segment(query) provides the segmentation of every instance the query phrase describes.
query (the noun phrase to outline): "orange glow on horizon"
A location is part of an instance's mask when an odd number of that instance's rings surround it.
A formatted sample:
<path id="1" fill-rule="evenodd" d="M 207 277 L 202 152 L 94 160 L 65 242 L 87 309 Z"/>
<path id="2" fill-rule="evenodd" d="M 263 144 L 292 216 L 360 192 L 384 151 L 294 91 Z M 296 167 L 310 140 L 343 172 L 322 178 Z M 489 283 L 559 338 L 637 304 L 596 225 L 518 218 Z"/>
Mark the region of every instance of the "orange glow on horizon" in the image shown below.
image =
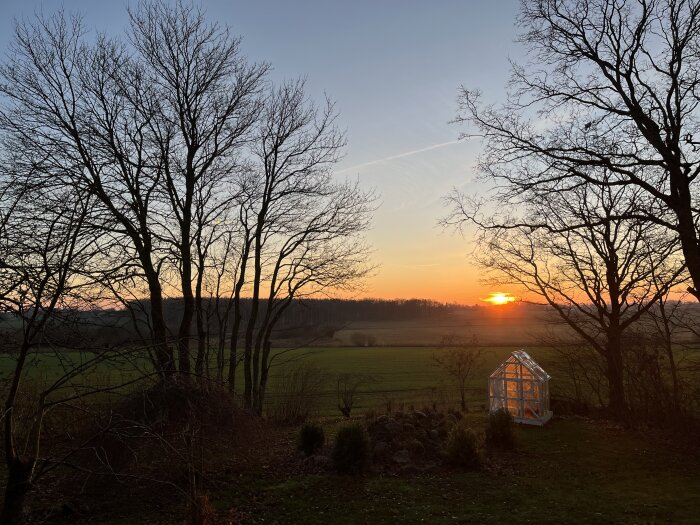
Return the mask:
<path id="1" fill-rule="evenodd" d="M 517 299 L 514 296 L 508 293 L 500 292 L 491 292 L 488 297 L 480 300 L 496 306 L 500 306 L 508 304 L 513 302 Z"/>

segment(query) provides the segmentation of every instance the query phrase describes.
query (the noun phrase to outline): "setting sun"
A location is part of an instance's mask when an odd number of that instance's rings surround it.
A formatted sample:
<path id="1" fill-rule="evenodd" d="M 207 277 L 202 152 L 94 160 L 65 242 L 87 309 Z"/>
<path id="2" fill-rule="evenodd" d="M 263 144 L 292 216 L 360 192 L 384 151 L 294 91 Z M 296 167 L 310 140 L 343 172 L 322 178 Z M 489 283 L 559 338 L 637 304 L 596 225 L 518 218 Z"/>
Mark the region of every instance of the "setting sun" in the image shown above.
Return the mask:
<path id="1" fill-rule="evenodd" d="M 491 292 L 488 297 L 482 300 L 489 303 L 493 305 L 504 305 L 515 301 L 517 299 L 509 293 L 497 292 Z"/>

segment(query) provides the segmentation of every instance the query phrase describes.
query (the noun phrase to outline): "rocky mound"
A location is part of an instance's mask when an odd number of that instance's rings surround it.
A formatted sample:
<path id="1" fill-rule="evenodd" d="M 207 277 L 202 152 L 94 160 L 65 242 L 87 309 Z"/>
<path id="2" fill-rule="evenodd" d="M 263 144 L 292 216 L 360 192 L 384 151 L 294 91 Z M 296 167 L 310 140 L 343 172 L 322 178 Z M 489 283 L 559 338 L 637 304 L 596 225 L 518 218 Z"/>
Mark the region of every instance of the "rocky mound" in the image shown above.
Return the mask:
<path id="1" fill-rule="evenodd" d="M 379 416 L 368 424 L 368 431 L 372 445 L 373 463 L 377 470 L 395 473 L 416 473 L 434 470 L 444 463 L 446 442 L 449 431 L 463 415 L 458 412 L 447 413 L 414 411 L 410 413 L 397 413 Z"/>

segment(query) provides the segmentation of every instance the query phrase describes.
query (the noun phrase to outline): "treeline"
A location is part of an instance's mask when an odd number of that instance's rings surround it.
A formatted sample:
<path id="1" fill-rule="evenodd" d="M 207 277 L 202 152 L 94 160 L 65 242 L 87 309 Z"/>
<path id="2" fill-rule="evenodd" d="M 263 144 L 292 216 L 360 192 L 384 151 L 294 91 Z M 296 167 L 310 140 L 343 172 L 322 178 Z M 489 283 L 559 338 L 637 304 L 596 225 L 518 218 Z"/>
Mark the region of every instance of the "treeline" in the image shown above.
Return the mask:
<path id="1" fill-rule="evenodd" d="M 425 299 L 401 299 L 397 300 L 308 298 L 293 301 L 280 317 L 272 333 L 271 342 L 296 342 L 302 344 L 312 344 L 317 340 L 327 341 L 335 332 L 351 323 L 427 320 L 443 319 L 459 312 L 478 311 L 478 307 L 446 303 Z M 105 309 L 64 311 L 54 319 L 47 329 L 51 339 L 59 345 L 70 349 L 78 346 L 97 350 L 136 343 L 140 343 L 139 329 L 135 324 L 147 330 L 150 304 L 145 300 L 131 303 L 126 309 Z M 167 299 L 163 307 L 167 330 L 172 333 L 177 332 L 184 307 L 183 299 Z M 5 343 L 16 343 L 21 327 L 13 314 L 0 314 L 1 328 L 5 334 Z M 220 331 L 220 326 L 211 315 L 205 315 L 206 334 L 211 338 L 230 339 L 230 333 Z M 248 322 L 252 305 L 251 298 L 242 298 L 241 303 L 241 319 L 244 324 Z M 203 299 L 203 311 L 210 314 L 215 310 L 214 298 Z M 224 305 L 222 309 L 229 312 L 229 324 L 233 315 L 231 309 Z M 261 301 L 262 309 L 267 307 L 266 301 Z"/>
<path id="2" fill-rule="evenodd" d="M 458 305 L 443 303 L 426 299 L 405 299 L 393 300 L 371 299 L 332 299 L 311 298 L 294 301 L 282 315 L 278 324 L 279 328 L 285 327 L 319 325 L 341 325 L 351 322 L 372 321 L 401 321 L 442 317 L 465 307 Z M 171 299 L 165 302 L 166 318 L 170 323 L 179 319 L 179 312 L 182 308 L 182 301 L 178 299 Z M 251 300 L 244 297 L 241 301 L 244 320 L 250 314 Z M 205 311 L 209 309 L 211 300 L 204 299 L 204 306 Z"/>

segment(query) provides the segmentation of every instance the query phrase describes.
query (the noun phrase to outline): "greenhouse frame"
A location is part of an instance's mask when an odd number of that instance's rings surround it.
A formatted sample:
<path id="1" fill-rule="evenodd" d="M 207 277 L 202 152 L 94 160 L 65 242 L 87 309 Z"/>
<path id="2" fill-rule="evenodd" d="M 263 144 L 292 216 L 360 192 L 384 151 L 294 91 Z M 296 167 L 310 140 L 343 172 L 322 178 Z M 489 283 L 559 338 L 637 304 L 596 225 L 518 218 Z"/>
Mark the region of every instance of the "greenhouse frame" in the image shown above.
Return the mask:
<path id="1" fill-rule="evenodd" d="M 505 409 L 512 417 L 515 422 L 537 425 L 543 425 L 552 418 L 552 413 L 550 409 L 549 388 L 549 381 L 551 377 L 523 349 L 513 352 L 491 375 L 489 379 L 489 409 L 492 414 L 500 409 Z"/>

